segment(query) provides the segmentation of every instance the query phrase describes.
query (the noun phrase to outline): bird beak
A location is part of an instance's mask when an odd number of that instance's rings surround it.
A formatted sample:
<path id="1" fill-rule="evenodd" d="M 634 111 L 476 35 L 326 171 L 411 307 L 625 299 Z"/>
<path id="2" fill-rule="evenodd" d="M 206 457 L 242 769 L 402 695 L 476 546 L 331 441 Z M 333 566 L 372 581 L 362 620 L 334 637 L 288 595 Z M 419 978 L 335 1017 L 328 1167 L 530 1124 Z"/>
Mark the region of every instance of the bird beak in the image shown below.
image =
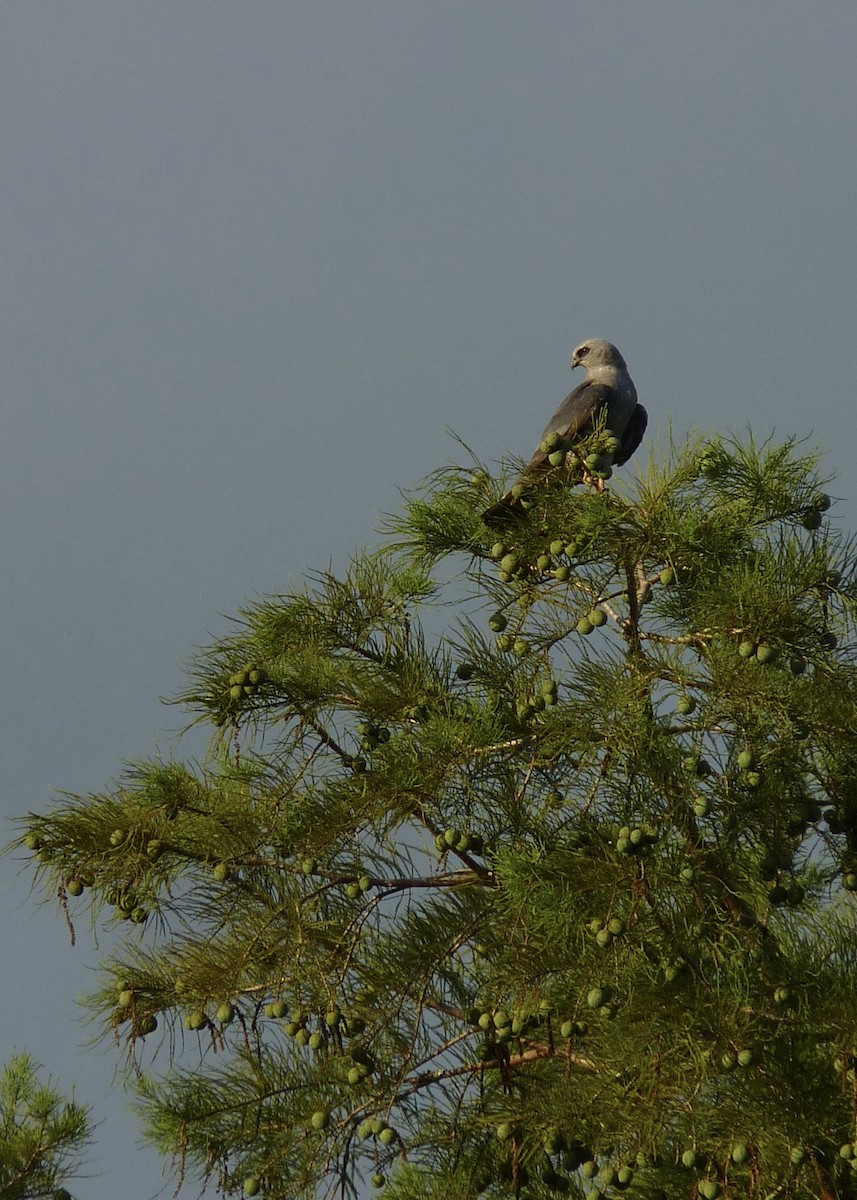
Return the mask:
<path id="1" fill-rule="evenodd" d="M 575 369 L 580 363 L 578 359 L 573 355 L 570 360 L 570 368 Z"/>

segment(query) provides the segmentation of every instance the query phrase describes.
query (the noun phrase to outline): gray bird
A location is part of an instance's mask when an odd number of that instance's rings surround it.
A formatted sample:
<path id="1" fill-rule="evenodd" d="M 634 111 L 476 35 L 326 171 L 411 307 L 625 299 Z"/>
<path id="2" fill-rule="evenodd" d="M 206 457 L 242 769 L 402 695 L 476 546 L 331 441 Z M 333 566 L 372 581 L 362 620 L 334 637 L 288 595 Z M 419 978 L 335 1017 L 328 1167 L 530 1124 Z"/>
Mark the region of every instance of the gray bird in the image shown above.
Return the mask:
<path id="1" fill-rule="evenodd" d="M 622 355 L 612 343 L 599 339 L 588 339 L 576 347 L 571 357 L 571 367 L 584 366 L 588 377 L 567 396 L 547 424 L 539 440 L 541 444 L 552 431 L 572 441 L 585 438 L 603 420 L 606 429 L 619 440 L 620 444 L 612 462 L 622 466 L 640 445 L 647 425 L 647 412 L 637 401 L 636 390 Z M 488 526 L 503 526 L 523 512 L 521 500 L 510 491 L 481 515 Z M 538 448 L 517 482 L 526 484 L 549 470 L 548 453 Z"/>

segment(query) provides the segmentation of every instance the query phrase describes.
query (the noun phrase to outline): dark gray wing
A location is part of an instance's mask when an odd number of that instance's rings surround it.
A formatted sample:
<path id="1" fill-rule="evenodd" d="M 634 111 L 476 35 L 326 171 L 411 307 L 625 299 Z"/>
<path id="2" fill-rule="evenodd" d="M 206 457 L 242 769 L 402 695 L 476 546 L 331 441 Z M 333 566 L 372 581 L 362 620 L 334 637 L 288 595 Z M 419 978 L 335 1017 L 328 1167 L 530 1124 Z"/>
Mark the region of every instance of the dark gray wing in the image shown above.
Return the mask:
<path id="1" fill-rule="evenodd" d="M 539 444 L 552 430 L 569 439 L 590 432 L 598 413 L 616 397 L 616 391 L 606 384 L 588 380 L 582 383 L 567 396 L 547 424 L 540 438 Z M 528 464 L 528 471 L 536 470 L 547 462 L 547 456 L 538 448 Z"/>
<path id="2" fill-rule="evenodd" d="M 616 465 L 620 466 L 627 462 L 640 445 L 647 427 L 647 413 L 644 407 L 638 403 L 630 417 L 621 438 L 621 447 L 614 461 Z"/>
<path id="3" fill-rule="evenodd" d="M 603 408 L 607 408 L 607 426 L 621 438 L 621 446 L 615 460 L 616 465 L 623 465 L 640 445 L 647 425 L 647 414 L 642 405 L 636 404 L 627 419 L 626 414 L 634 396 L 622 397 L 615 389 L 606 384 L 586 380 L 569 394 L 546 425 L 539 441 L 543 441 L 547 434 L 554 431 L 567 438 L 583 437 L 590 432 Z M 483 512 L 482 519 L 488 527 L 500 529 L 507 527 L 523 516 L 525 511 L 520 499 L 507 492 L 498 502 Z M 548 456 L 538 448 L 518 482 L 525 482 L 529 477 L 548 468 Z"/>

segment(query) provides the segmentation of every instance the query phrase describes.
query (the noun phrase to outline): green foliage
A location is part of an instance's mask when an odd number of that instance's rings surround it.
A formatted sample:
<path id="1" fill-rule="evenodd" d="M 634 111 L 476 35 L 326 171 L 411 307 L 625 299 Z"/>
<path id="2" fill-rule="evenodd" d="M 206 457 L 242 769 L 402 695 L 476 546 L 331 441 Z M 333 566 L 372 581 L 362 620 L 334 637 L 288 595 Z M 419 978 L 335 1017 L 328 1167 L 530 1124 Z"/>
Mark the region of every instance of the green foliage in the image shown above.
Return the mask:
<path id="1" fill-rule="evenodd" d="M 78 1171 L 82 1155 L 91 1139 L 91 1125 L 87 1108 L 64 1098 L 50 1082 L 39 1082 L 38 1065 L 25 1053 L 11 1058 L 0 1073 L 0 1199 L 5 1200 L 28 1200 L 53 1196 L 70 1200 L 68 1192 L 60 1185 Z"/>
<path id="2" fill-rule="evenodd" d="M 243 611 L 234 634 L 200 654 L 181 702 L 212 729 L 212 754 L 201 769 L 160 762 L 137 764 L 106 794 L 66 798 L 50 812 L 29 817 L 21 841 L 48 889 L 126 932 L 91 1003 L 126 1052 L 148 1138 L 178 1164 L 229 1193 L 308 1198 L 332 1189 L 395 1200 L 592 1194 L 590 1180 L 609 1195 L 857 1196 L 857 1175 L 837 1148 L 857 1142 L 857 921 L 857 745 L 854 550 L 836 531 L 814 459 L 793 444 L 757 446 L 751 441 L 688 444 L 652 465 L 633 492 L 543 484 L 528 491 L 526 513 L 498 539 L 479 520 L 497 492 L 484 473 L 438 471 L 391 525 L 390 545 L 289 595 L 266 598 Z"/>

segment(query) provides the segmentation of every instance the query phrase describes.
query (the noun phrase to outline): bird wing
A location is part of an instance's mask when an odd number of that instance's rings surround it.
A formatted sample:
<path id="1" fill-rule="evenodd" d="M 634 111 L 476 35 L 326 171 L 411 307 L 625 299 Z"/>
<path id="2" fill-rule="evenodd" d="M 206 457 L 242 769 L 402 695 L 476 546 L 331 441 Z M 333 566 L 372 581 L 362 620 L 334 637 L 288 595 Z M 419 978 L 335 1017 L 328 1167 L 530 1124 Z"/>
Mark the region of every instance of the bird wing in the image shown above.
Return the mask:
<path id="1" fill-rule="evenodd" d="M 603 383 L 586 380 L 571 392 L 563 401 L 546 426 L 539 440 L 540 443 L 551 431 L 555 431 L 563 437 L 570 438 L 589 432 L 598 414 L 616 395 L 615 389 Z M 547 462 L 547 455 L 538 448 L 527 466 L 529 471 L 536 470 Z"/>
<path id="2" fill-rule="evenodd" d="M 547 424 L 540 438 L 540 443 L 552 430 L 569 439 L 584 436 L 592 430 L 601 412 L 606 408 L 608 426 L 621 440 L 620 448 L 615 460 L 616 465 L 623 465 L 639 447 L 647 427 L 647 414 L 643 406 L 634 402 L 633 384 L 630 396 L 624 395 L 608 384 L 587 379 L 567 396 Z M 482 519 L 488 527 L 501 529 L 507 527 L 525 513 L 521 501 L 509 491 L 496 503 L 482 513 Z M 547 469 L 548 457 L 539 447 L 534 454 L 525 470 L 516 482 L 523 483 Z"/>
<path id="3" fill-rule="evenodd" d="M 646 430 L 648 418 L 645 408 L 638 403 L 630 417 L 621 437 L 621 447 L 615 458 L 615 465 L 620 466 L 627 462 L 640 445 Z"/>

